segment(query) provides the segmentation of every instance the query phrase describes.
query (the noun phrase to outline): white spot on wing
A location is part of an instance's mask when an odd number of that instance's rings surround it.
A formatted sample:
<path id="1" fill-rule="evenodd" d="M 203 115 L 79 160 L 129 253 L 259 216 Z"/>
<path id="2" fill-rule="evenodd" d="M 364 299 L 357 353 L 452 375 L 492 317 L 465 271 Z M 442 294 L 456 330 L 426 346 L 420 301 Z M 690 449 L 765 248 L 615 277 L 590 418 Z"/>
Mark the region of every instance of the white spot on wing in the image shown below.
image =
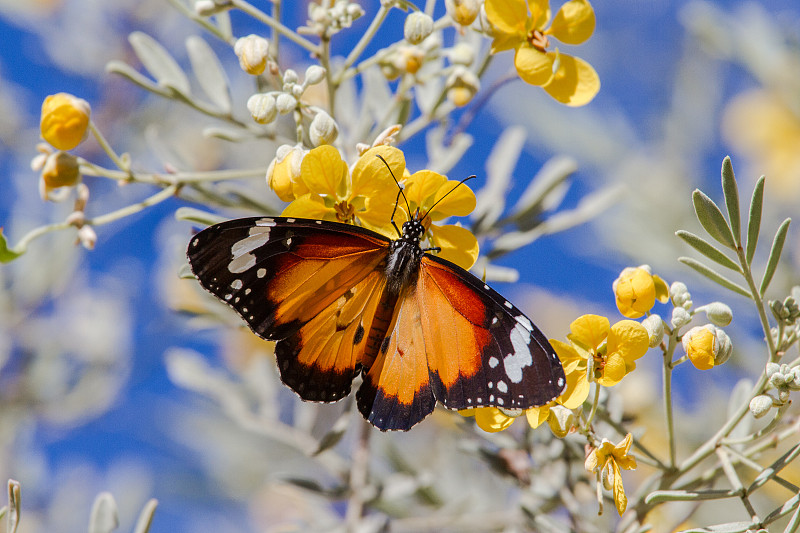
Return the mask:
<path id="1" fill-rule="evenodd" d="M 241 289 L 243 285 L 243 282 L 239 279 L 235 279 L 230 285 L 232 289 L 237 290 Z"/>
<path id="2" fill-rule="evenodd" d="M 564 384 L 564 378 L 559 378 L 557 382 L 557 385 L 562 388 L 563 388 Z"/>
<path id="3" fill-rule="evenodd" d="M 270 235 L 271 227 L 256 226 L 250 227 L 249 236 L 236 242 L 231 248 L 231 252 L 234 257 L 251 252 L 268 242 Z"/>
<path id="4" fill-rule="evenodd" d="M 497 384 L 497 390 L 502 393 L 507 393 L 508 391 L 508 387 L 506 383 L 504 381 L 500 380 Z"/>
<path id="5" fill-rule="evenodd" d="M 492 356 L 489 360 L 488 363 L 491 369 L 492 368 L 496 368 L 499 363 L 499 361 L 496 357 Z"/>
<path id="6" fill-rule="evenodd" d="M 289 223 L 294 223 L 295 221 L 295 219 L 293 218 L 290 218 L 286 219 L 286 222 Z"/>
<path id="7" fill-rule="evenodd" d="M 513 307 L 511 303 L 507 301 L 505 301 L 503 305 L 509 309 L 512 309 Z"/>
<path id="8" fill-rule="evenodd" d="M 265 277 L 266 273 L 266 269 L 264 268 L 259 268 L 256 274 L 258 278 L 262 278 Z"/>
<path id="9" fill-rule="evenodd" d="M 253 254 L 247 253 L 236 257 L 228 264 L 228 270 L 232 273 L 243 273 L 255 266 L 256 258 Z"/>
<path id="10" fill-rule="evenodd" d="M 256 223 L 257 226 L 266 227 L 274 227 L 277 223 L 273 220 L 268 218 L 259 219 Z"/>
<path id="11" fill-rule="evenodd" d="M 524 327 L 524 325 L 517 323 L 511 332 L 510 338 L 514 352 L 506 356 L 503 361 L 505 372 L 512 383 L 520 383 L 522 380 L 523 369 L 532 364 L 532 356 L 528 347 L 531 339 L 531 332 Z"/>
<path id="12" fill-rule="evenodd" d="M 515 318 L 518 323 L 519 323 L 523 324 L 529 331 L 533 331 L 533 326 L 529 319 L 525 316 L 524 315 L 520 315 L 516 317 Z"/>

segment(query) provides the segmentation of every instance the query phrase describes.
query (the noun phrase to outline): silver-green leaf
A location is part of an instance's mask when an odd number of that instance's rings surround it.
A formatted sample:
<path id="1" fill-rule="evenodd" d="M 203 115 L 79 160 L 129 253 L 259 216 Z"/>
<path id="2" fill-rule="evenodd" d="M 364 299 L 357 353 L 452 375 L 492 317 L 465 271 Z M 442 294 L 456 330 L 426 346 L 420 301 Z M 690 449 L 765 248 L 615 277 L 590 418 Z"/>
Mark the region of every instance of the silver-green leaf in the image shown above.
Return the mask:
<path id="1" fill-rule="evenodd" d="M 675 234 L 696 250 L 712 260 L 725 267 L 741 273 L 741 269 L 738 264 L 731 259 L 718 249 L 700 237 L 693 234 L 687 231 L 679 230 Z"/>
<path id="2" fill-rule="evenodd" d="M 170 88 L 186 96 L 190 95 L 190 85 L 187 77 L 170 53 L 159 43 L 147 34 L 138 31 L 129 34 L 129 41 L 139 59 L 160 86 Z"/>
<path id="3" fill-rule="evenodd" d="M 186 45 L 193 72 L 200 86 L 211 101 L 225 114 L 230 114 L 232 107 L 228 79 L 217 56 L 205 40 L 197 36 L 191 36 L 187 38 Z"/>
<path id="4" fill-rule="evenodd" d="M 731 230 L 722 213 L 718 206 L 706 195 L 701 191 L 696 189 L 692 194 L 692 198 L 696 215 L 700 223 L 710 236 L 722 244 L 732 249 L 736 248 Z"/>
<path id="5" fill-rule="evenodd" d="M 678 260 L 714 282 L 730 290 L 748 298 L 752 298 L 752 295 L 742 286 L 726 278 L 709 267 L 692 258 L 686 257 L 680 257 Z"/>
<path id="6" fill-rule="evenodd" d="M 748 264 L 752 264 L 753 259 L 759 235 L 763 203 L 763 197 L 765 177 L 761 175 L 755 186 L 752 196 L 749 213 L 748 224 L 748 233 L 746 247 L 746 259 Z"/>
<path id="7" fill-rule="evenodd" d="M 791 219 L 787 218 L 778 229 L 775 235 L 768 260 L 767 265 L 759 290 L 759 294 L 763 296 L 767 288 L 773 277 L 779 261 L 785 241 Z"/>
<path id="8" fill-rule="evenodd" d="M 112 494 L 108 492 L 101 492 L 96 498 L 93 505 L 91 513 L 89 527 L 88 529 L 89 533 L 109 533 L 115 530 L 119 525 L 117 506 Z"/>
<path id="9" fill-rule="evenodd" d="M 730 157 L 727 155 L 723 161 L 721 172 L 721 179 L 724 196 L 728 213 L 728 217 L 736 246 L 741 246 L 741 221 L 738 188 L 731 162 Z"/>
<path id="10" fill-rule="evenodd" d="M 157 499 L 150 499 L 145 505 L 138 518 L 133 533 L 148 533 L 152 524 L 153 516 L 158 504 Z"/>

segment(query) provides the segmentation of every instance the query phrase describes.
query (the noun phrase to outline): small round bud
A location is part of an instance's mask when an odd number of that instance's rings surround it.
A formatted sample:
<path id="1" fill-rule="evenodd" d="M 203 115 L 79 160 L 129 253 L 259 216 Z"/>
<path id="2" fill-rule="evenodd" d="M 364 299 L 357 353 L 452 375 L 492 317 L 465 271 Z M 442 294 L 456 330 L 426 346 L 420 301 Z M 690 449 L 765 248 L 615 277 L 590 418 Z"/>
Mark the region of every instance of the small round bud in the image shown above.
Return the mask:
<path id="1" fill-rule="evenodd" d="M 697 308 L 697 311 L 704 311 L 710 322 L 717 326 L 723 327 L 729 325 L 732 319 L 732 312 L 729 306 L 720 302 L 714 302 Z"/>
<path id="2" fill-rule="evenodd" d="M 304 84 L 308 86 L 309 85 L 315 85 L 319 83 L 324 80 L 326 73 L 326 69 L 318 65 L 311 65 L 306 69 L 305 74 Z"/>
<path id="3" fill-rule="evenodd" d="M 96 243 L 97 237 L 96 233 L 92 227 L 88 225 L 82 225 L 78 230 L 77 234 L 79 242 L 88 250 L 93 250 Z"/>
<path id="4" fill-rule="evenodd" d="M 239 38 L 234 45 L 234 51 L 238 58 L 242 70 L 252 75 L 259 75 L 264 72 L 269 56 L 269 44 L 268 39 L 252 34 L 245 37 Z"/>
<path id="5" fill-rule="evenodd" d="M 338 137 L 338 128 L 336 123 L 325 111 L 319 111 L 311 122 L 309 129 L 309 136 L 312 143 L 315 147 L 325 144 L 330 144 Z"/>
<path id="6" fill-rule="evenodd" d="M 292 69 L 288 69 L 284 72 L 283 79 L 283 84 L 293 84 L 297 83 L 298 79 L 299 79 L 297 73 Z"/>
<path id="7" fill-rule="evenodd" d="M 210 16 L 215 14 L 218 10 L 217 5 L 211 0 L 197 0 L 194 4 L 194 9 L 197 14 L 201 16 Z"/>
<path id="8" fill-rule="evenodd" d="M 285 93 L 279 93 L 276 99 L 276 105 L 277 109 L 280 114 L 285 114 L 289 113 L 293 111 L 297 105 L 297 101 L 295 97 L 289 94 Z"/>
<path id="9" fill-rule="evenodd" d="M 692 318 L 688 311 L 682 307 L 675 307 L 672 312 L 671 321 L 672 326 L 675 330 L 683 327 L 687 325 L 691 322 Z"/>
<path id="10" fill-rule="evenodd" d="M 428 15 L 419 11 L 415 11 L 407 15 L 404 26 L 404 36 L 407 41 L 412 44 L 419 44 L 433 32 L 434 26 L 433 19 Z"/>
<path id="11" fill-rule="evenodd" d="M 731 355 L 732 345 L 730 339 L 724 331 L 710 324 L 693 328 L 683 335 L 682 342 L 685 352 L 695 367 L 701 370 L 706 370 L 725 363 Z"/>
<path id="12" fill-rule="evenodd" d="M 57 188 L 74 186 L 79 183 L 81 178 L 78 160 L 75 156 L 66 152 L 58 151 L 45 156 L 41 170 L 39 185 L 39 189 L 40 195 L 43 200 L 49 200 L 58 201 L 66 198 L 50 194 Z"/>
<path id="13" fill-rule="evenodd" d="M 547 420 L 551 430 L 556 437 L 560 438 L 564 438 L 576 423 L 575 416 L 572 410 L 560 405 L 552 405 L 550 409 L 549 415 Z"/>
<path id="14" fill-rule="evenodd" d="M 480 82 L 477 76 L 464 66 L 457 65 L 446 81 L 447 92 L 447 96 L 455 105 L 460 107 L 466 105 L 473 97 L 480 88 Z"/>
<path id="15" fill-rule="evenodd" d="M 662 318 L 657 314 L 652 314 L 646 318 L 641 322 L 647 331 L 649 340 L 649 346 L 652 348 L 657 346 L 662 342 L 664 335 L 664 324 Z"/>
<path id="16" fill-rule="evenodd" d="M 455 22 L 463 26 L 469 26 L 476 19 L 480 12 L 481 4 L 478 0 L 445 0 L 446 11 Z"/>
<path id="17" fill-rule="evenodd" d="M 253 118 L 257 123 L 264 124 L 270 123 L 277 117 L 277 111 L 276 100 L 273 95 L 265 93 L 258 93 L 251 96 L 247 102 L 247 108 Z"/>
<path id="18" fill-rule="evenodd" d="M 760 418 L 767 414 L 773 406 L 773 399 L 767 395 L 759 395 L 750 400 L 749 409 L 755 418 Z"/>
<path id="19" fill-rule="evenodd" d="M 40 127 L 42 138 L 58 150 L 69 150 L 74 148 L 84 140 L 87 135 L 91 111 L 91 107 L 87 101 L 64 92 L 47 96 L 42 105 Z"/>
<path id="20" fill-rule="evenodd" d="M 670 286 L 669 293 L 672 302 L 675 307 L 685 307 L 687 310 L 691 308 L 691 296 L 686 285 L 681 282 L 675 282 Z"/>

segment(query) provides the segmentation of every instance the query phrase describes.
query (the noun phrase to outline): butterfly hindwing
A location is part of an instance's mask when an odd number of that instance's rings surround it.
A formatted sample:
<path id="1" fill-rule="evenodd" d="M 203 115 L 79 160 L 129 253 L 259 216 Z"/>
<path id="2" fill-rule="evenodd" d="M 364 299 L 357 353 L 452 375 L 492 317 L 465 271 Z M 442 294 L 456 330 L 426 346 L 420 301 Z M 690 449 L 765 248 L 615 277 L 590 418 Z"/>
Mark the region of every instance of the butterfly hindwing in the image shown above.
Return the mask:
<path id="1" fill-rule="evenodd" d="M 359 370 L 359 349 L 363 349 L 363 332 L 358 332 L 364 311 L 369 312 L 373 294 L 380 294 L 379 285 L 383 280 L 380 265 L 385 259 L 389 239 L 357 227 L 321 221 L 275 217 L 261 217 L 234 220 L 212 226 L 198 233 L 191 241 L 188 251 L 189 261 L 202 286 L 234 308 L 256 334 L 268 340 L 277 340 L 276 355 L 282 379 L 305 400 L 334 401 L 348 394 L 352 380 Z"/>

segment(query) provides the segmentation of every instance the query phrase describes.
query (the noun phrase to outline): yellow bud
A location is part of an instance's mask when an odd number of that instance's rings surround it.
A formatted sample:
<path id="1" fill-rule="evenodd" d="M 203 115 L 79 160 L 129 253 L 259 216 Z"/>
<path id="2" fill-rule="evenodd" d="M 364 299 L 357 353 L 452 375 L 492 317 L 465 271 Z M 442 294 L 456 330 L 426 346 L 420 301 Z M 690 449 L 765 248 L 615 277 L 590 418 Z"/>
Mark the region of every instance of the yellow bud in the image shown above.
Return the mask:
<path id="1" fill-rule="evenodd" d="M 300 179 L 301 173 L 301 164 L 303 158 L 307 152 L 298 146 L 282 145 L 277 150 L 275 159 L 271 162 L 268 168 L 266 178 L 268 185 L 282 201 L 290 202 L 308 192 L 304 184 Z"/>
<path id="2" fill-rule="evenodd" d="M 724 331 L 710 324 L 692 328 L 682 338 L 683 347 L 689 358 L 696 368 L 703 370 L 710 369 L 727 361 L 732 351 L 732 345 L 730 339 Z"/>
<path id="3" fill-rule="evenodd" d="M 68 186 L 74 186 L 80 180 L 80 176 L 78 160 L 75 156 L 66 152 L 60 151 L 49 155 L 45 161 L 41 176 L 47 188 L 52 189 Z"/>
<path id="4" fill-rule="evenodd" d="M 463 26 L 469 26 L 477 17 L 480 12 L 481 3 L 477 0 L 445 0 L 445 5 L 448 13 L 455 22 Z"/>
<path id="5" fill-rule="evenodd" d="M 269 42 L 265 38 L 252 34 L 245 37 L 239 38 L 234 45 L 234 51 L 239 60 L 240 66 L 247 73 L 253 75 L 259 75 L 264 72 L 268 58 Z"/>
<path id="6" fill-rule="evenodd" d="M 656 299 L 656 280 L 647 267 L 625 268 L 612 285 L 619 311 L 628 318 L 638 318 L 642 316 L 654 306 Z"/>
<path id="7" fill-rule="evenodd" d="M 477 76 L 467 68 L 458 64 L 446 81 L 448 99 L 452 101 L 455 105 L 460 107 L 469 103 L 480 87 L 480 82 Z"/>
<path id="8" fill-rule="evenodd" d="M 42 136 L 46 141 L 59 150 L 69 150 L 75 148 L 86 136 L 90 118 L 91 108 L 87 101 L 67 93 L 59 93 L 49 96 L 45 99 L 42 106 L 40 127 Z"/>

